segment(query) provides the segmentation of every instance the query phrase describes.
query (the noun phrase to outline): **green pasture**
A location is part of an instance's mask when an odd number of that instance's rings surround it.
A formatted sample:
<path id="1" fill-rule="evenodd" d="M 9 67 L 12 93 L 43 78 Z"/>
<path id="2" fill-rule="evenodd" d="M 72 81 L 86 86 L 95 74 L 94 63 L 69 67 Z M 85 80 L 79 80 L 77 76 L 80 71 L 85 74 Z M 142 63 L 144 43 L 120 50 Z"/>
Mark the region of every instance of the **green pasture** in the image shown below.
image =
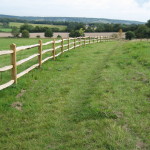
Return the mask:
<path id="1" fill-rule="evenodd" d="M 64 53 L 56 59 L 56 61 L 51 60 L 43 64 L 41 68 L 32 71 L 18 80 L 18 84 L 10 87 L 4 90 L 0 91 L 0 150 L 9 150 L 150 150 L 150 72 L 150 42 L 137 42 L 115 41 L 113 42 L 104 42 L 83 46 Z M 39 39 L 6 39 L 2 38 L 0 41 L 0 50 L 9 49 L 10 43 L 15 43 L 19 46 L 23 45 L 36 44 Z M 38 51 L 36 48 L 18 53 L 17 59 L 24 58 Z M 10 57 L 0 57 L 0 67 L 10 63 Z M 1 84 L 9 79 L 9 72 L 0 76 Z M 38 60 L 36 59 L 24 65 L 17 69 L 20 71 Z M 44 43 L 50 39 L 43 39 Z M 51 53 L 46 54 L 51 56 Z"/>
<path id="2" fill-rule="evenodd" d="M 41 24 L 30 24 L 29 22 L 29 25 L 31 25 L 35 27 L 36 26 L 46 27 L 53 28 L 58 28 L 61 30 L 59 31 L 64 30 L 66 29 L 66 26 L 62 25 L 55 25 Z M 15 26 L 19 28 L 21 28 L 19 27 L 25 23 L 10 22 L 9 26 L 11 27 Z"/>

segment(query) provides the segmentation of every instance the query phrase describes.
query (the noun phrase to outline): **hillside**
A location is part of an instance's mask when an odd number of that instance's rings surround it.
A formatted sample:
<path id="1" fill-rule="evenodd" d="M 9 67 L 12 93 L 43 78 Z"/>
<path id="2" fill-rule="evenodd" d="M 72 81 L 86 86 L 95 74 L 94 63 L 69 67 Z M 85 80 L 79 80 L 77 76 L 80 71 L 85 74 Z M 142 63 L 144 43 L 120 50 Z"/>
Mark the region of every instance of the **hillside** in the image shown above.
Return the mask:
<path id="1" fill-rule="evenodd" d="M 144 24 L 144 22 L 135 21 L 125 20 L 108 19 L 104 18 L 92 18 L 76 17 L 43 17 L 27 16 L 18 16 L 6 15 L 0 14 L 0 18 L 14 18 L 18 19 L 32 21 L 30 20 L 39 21 L 57 21 L 76 22 L 91 23 L 111 23 L 126 24 Z"/>

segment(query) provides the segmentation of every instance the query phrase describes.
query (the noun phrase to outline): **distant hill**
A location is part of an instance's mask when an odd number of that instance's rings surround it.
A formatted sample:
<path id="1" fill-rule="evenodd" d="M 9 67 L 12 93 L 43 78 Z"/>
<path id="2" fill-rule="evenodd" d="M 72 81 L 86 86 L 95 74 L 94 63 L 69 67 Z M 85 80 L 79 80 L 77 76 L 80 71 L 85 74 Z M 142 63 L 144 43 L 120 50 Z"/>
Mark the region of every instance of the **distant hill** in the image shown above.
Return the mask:
<path id="1" fill-rule="evenodd" d="M 144 24 L 145 22 L 134 21 L 124 20 L 109 19 L 101 18 L 92 18 L 76 17 L 43 17 L 27 16 L 18 16 L 6 15 L 0 14 L 0 18 L 14 18 L 18 19 L 32 21 L 30 20 L 37 21 L 61 21 L 66 22 L 64 21 L 69 22 L 77 22 L 88 23 L 86 24 L 91 23 L 108 23 L 123 24 Z"/>

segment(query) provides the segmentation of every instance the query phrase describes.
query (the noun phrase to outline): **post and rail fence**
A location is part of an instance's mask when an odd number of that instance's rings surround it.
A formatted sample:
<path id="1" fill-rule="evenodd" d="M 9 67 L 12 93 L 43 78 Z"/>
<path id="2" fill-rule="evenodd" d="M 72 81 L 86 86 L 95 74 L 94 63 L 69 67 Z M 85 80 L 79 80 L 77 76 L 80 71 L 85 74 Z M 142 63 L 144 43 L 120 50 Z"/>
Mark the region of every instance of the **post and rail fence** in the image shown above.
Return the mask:
<path id="1" fill-rule="evenodd" d="M 55 40 L 44 43 L 43 44 L 41 39 L 38 44 L 31 45 L 27 46 L 23 46 L 17 47 L 16 44 L 11 44 L 10 46 L 10 50 L 1 50 L 0 52 L 0 56 L 5 55 L 10 55 L 11 63 L 11 65 L 0 68 L 0 72 L 5 72 L 9 70 L 11 70 L 11 80 L 8 82 L 4 84 L 0 85 L 0 90 L 2 90 L 14 84 L 17 84 L 17 79 L 18 79 L 26 74 L 32 70 L 38 67 L 40 68 L 44 62 L 45 62 L 51 59 L 55 60 L 56 58 L 57 57 L 63 53 L 69 50 L 74 49 L 83 45 L 83 46 L 87 46 L 85 45 L 89 44 L 97 43 L 102 42 L 106 42 L 115 39 L 109 36 L 105 37 L 100 36 L 102 37 L 82 37 L 72 38 L 57 40 L 57 41 Z M 38 53 L 32 55 L 24 59 L 17 61 L 17 56 L 18 52 L 26 50 L 32 48 L 36 48 L 38 49 Z M 22 73 L 17 73 L 17 67 L 34 58 L 36 58 L 37 56 L 38 63 L 33 65 L 27 69 L 21 72 Z M 42 55 L 47 53 L 50 52 L 52 53 L 52 56 L 47 57 L 44 59 L 42 59 Z M 51 45 L 52 43 L 52 48 L 50 49 L 43 50 L 43 46 Z M 59 49 L 61 50 L 58 54 L 57 51 Z M 74 42 L 69 42 L 72 40 Z M 57 46 L 56 44 L 61 44 Z M 67 49 L 64 48 L 67 47 Z M 66 44 L 65 42 L 66 40 Z M 71 46 L 72 44 L 72 48 Z"/>

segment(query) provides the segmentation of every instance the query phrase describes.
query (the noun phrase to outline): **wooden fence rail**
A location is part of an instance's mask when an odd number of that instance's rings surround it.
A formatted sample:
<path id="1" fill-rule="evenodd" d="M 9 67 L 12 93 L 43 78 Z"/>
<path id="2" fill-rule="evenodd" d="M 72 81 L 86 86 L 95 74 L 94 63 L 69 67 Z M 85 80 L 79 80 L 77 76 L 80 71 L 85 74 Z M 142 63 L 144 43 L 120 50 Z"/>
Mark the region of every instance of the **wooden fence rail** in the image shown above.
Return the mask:
<path id="1" fill-rule="evenodd" d="M 44 43 L 43 44 L 41 39 L 38 44 L 31 45 L 27 46 L 22 46 L 18 47 L 14 44 L 11 44 L 10 46 L 10 50 L 4 50 L 0 51 L 0 56 L 5 55 L 11 55 L 11 63 L 9 66 L 5 66 L 1 68 L 0 67 L 0 72 L 4 72 L 10 70 L 11 70 L 11 80 L 8 82 L 4 84 L 0 85 L 0 90 L 2 90 L 12 85 L 13 84 L 17 84 L 17 79 L 23 76 L 32 70 L 38 67 L 40 68 L 44 62 L 45 62 L 51 59 L 55 60 L 56 58 L 57 57 L 63 53 L 69 50 L 74 49 L 83 45 L 83 46 L 87 46 L 85 45 L 89 44 L 103 42 L 109 41 L 114 39 L 111 37 L 104 37 L 100 36 L 102 37 L 82 37 L 63 39 L 59 40 L 55 41 L 55 40 Z M 31 48 L 36 48 L 38 49 L 38 53 L 32 55 L 24 59 L 17 61 L 17 53 Z M 34 58 L 36 58 L 37 56 L 38 62 L 38 63 L 33 65 L 27 69 L 21 72 L 22 73 L 17 73 L 17 67 Z M 50 52 L 52 53 L 52 56 L 47 57 L 44 59 L 42 59 L 42 55 L 47 53 Z M 52 43 L 52 48 L 43 50 L 43 46 L 51 45 Z M 58 54 L 57 51 L 58 49 L 62 49 L 61 50 Z M 69 42 L 72 40 L 73 40 L 73 42 Z M 58 46 L 55 45 L 57 44 Z M 65 42 L 66 40 L 66 44 Z M 61 45 L 58 45 L 59 44 Z"/>

